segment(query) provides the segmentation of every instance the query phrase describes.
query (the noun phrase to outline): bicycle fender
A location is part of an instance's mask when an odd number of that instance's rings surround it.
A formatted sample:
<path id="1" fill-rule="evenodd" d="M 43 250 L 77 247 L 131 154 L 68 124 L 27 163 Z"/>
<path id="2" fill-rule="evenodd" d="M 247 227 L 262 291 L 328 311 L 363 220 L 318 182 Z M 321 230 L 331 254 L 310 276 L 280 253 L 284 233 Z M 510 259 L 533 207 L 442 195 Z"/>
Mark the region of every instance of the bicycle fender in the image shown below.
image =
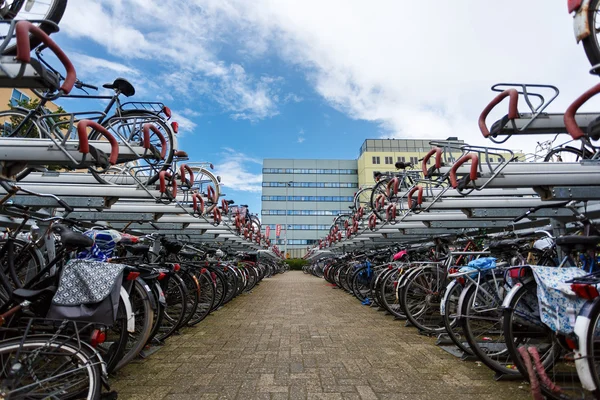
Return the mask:
<path id="1" fill-rule="evenodd" d="M 591 35 L 590 22 L 588 16 L 589 7 L 591 0 L 583 0 L 581 5 L 574 16 L 573 25 L 574 32 L 577 43 Z"/>
<path id="2" fill-rule="evenodd" d="M 524 280 L 521 282 L 517 282 L 511 289 L 505 297 L 501 306 L 503 309 L 508 308 L 512 300 L 519 290 L 521 288 L 530 282 L 534 280 L 533 276 L 528 278 Z"/>
<path id="3" fill-rule="evenodd" d="M 150 288 L 146 282 L 141 278 L 138 277 L 136 280 L 142 285 L 146 292 L 152 309 L 155 311 L 157 310 L 157 306 L 156 299 Z"/>
<path id="4" fill-rule="evenodd" d="M 594 391 L 597 389 L 592 376 L 592 372 L 590 368 L 588 357 L 589 350 L 588 348 L 587 337 L 590 327 L 591 322 L 590 318 L 594 310 L 598 305 L 596 304 L 600 301 L 597 297 L 594 301 L 590 301 L 585 304 L 577 317 L 574 329 L 574 332 L 577 337 L 578 348 L 574 349 L 575 363 L 578 375 L 583 388 L 590 391 Z"/>
<path id="5" fill-rule="evenodd" d="M 135 316 L 132 310 L 130 299 L 129 295 L 126 289 L 121 285 L 120 296 L 123 300 L 125 306 L 127 319 L 127 331 L 131 333 L 135 333 Z"/>
<path id="6" fill-rule="evenodd" d="M 458 284 L 457 280 L 453 280 L 446 286 L 444 295 L 440 304 L 440 313 L 443 317 L 445 314 L 445 307 L 449 294 L 452 290 L 454 286 Z"/>

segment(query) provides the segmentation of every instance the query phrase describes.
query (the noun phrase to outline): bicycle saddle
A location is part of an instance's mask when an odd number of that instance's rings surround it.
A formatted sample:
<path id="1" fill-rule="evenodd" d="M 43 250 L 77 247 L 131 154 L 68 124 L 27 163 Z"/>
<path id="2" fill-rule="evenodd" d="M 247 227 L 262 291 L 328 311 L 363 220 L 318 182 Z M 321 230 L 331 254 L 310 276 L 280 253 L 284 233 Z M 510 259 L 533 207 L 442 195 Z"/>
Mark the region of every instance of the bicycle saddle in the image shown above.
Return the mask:
<path id="1" fill-rule="evenodd" d="M 135 245 L 131 246 L 132 245 L 125 246 L 125 249 L 129 252 L 134 255 L 141 255 L 146 253 L 150 251 L 150 246 L 146 245 L 138 244 L 139 245 Z"/>
<path id="2" fill-rule="evenodd" d="M 48 296 L 53 296 L 57 289 L 55 286 L 51 286 L 41 289 L 35 290 L 20 288 L 14 290 L 13 293 L 14 296 L 20 299 L 32 301 L 45 294 L 50 295 Z"/>
<path id="3" fill-rule="evenodd" d="M 162 238 L 161 243 L 164 247 L 168 253 L 176 254 L 180 252 L 183 247 L 183 243 L 179 242 L 179 241 Z"/>
<path id="4" fill-rule="evenodd" d="M 488 246 L 490 250 L 506 250 L 511 248 L 520 246 L 523 242 L 523 239 L 505 239 L 507 240 L 502 240 L 494 241 L 490 242 L 489 246 Z"/>
<path id="5" fill-rule="evenodd" d="M 579 250 L 595 249 L 598 244 L 600 244 L 600 236 L 585 236 L 571 235 L 569 236 L 561 236 L 556 239 L 556 245 L 565 248 Z"/>
<path id="6" fill-rule="evenodd" d="M 179 252 L 179 256 L 190 259 L 194 258 L 198 253 L 191 251 L 190 251 L 183 250 Z"/>
<path id="7" fill-rule="evenodd" d="M 132 84 L 123 78 L 116 78 L 112 84 L 110 83 L 104 84 L 103 87 L 109 89 L 114 89 L 118 90 L 127 97 L 131 97 L 135 94 L 135 90 Z"/>
<path id="8" fill-rule="evenodd" d="M 55 224 L 52 228 L 53 232 L 60 236 L 61 243 L 65 246 L 69 247 L 82 248 L 87 248 L 91 247 L 94 243 L 93 239 L 89 237 L 79 233 L 73 231 L 67 227 L 63 225 L 59 224 Z"/>

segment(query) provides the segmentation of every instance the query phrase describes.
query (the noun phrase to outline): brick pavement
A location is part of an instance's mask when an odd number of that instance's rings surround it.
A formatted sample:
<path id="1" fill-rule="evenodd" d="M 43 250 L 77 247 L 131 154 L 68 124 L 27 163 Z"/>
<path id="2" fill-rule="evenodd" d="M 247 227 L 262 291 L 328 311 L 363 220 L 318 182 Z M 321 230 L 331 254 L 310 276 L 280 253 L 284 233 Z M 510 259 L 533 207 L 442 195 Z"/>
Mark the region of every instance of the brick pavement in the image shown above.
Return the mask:
<path id="1" fill-rule="evenodd" d="M 163 348 L 146 360 L 131 363 L 110 380 L 122 399 L 366 399 L 529 399 L 528 386 L 520 382 L 495 382 L 489 369 L 472 362 L 462 362 L 435 346 L 434 339 L 417 335 L 416 331 L 382 313 L 362 305 L 350 295 L 328 286 L 325 281 L 299 272 L 290 272 L 263 281 L 252 293 L 238 297 L 196 327 L 187 329 L 182 334 L 168 340 Z"/>

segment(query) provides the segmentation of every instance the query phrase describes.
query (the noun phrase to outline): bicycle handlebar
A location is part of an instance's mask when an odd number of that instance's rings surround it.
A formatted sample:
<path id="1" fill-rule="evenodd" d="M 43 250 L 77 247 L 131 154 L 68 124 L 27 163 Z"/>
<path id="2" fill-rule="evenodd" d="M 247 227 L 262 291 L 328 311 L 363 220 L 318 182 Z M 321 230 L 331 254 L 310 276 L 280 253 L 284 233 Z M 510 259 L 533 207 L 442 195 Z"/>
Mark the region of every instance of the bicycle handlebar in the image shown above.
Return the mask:
<path id="1" fill-rule="evenodd" d="M 564 123 L 566 128 L 568 132 L 575 141 L 586 135 L 585 134 L 578 125 L 575 119 L 575 115 L 578 109 L 586 102 L 594 96 L 600 92 L 600 84 L 597 84 L 591 88 L 578 97 L 566 110 L 564 116 Z"/>
<path id="2" fill-rule="evenodd" d="M 29 33 L 41 40 L 58 58 L 65 68 L 66 72 L 66 76 L 60 89 L 64 94 L 68 94 L 72 89 L 76 81 L 76 72 L 74 66 L 66 55 L 62 50 L 42 29 L 28 21 L 19 21 L 16 25 L 15 31 L 17 50 L 16 60 L 28 64 L 31 60 L 31 47 Z"/>
<path id="3" fill-rule="evenodd" d="M 491 134 L 489 130 L 486 125 L 486 119 L 488 115 L 494 107 L 500 103 L 506 97 L 510 96 L 509 105 L 508 118 L 512 120 L 519 116 L 518 109 L 518 98 L 519 94 L 516 89 L 507 89 L 494 98 L 484 109 L 481 114 L 478 122 L 480 130 L 485 138 L 489 137 Z"/>
<path id="4" fill-rule="evenodd" d="M 570 201 L 566 201 L 556 204 L 545 204 L 530 208 L 527 212 L 520 216 L 513 219 L 513 223 L 515 223 L 523 219 L 533 213 L 541 209 L 547 208 L 562 207 L 566 206 Z"/>

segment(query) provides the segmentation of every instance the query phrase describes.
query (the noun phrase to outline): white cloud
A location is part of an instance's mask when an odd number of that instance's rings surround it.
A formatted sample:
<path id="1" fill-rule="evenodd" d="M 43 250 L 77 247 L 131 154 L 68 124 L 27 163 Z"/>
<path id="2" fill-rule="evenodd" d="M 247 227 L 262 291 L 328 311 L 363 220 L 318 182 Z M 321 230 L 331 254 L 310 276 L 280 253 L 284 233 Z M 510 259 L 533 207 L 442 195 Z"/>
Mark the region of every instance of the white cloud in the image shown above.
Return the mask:
<path id="1" fill-rule="evenodd" d="M 497 81 L 555 83 L 563 91 L 552 110 L 563 112 L 569 102 L 597 81 L 586 73 L 589 67 L 582 49 L 573 39 L 572 20 L 563 7 L 548 5 L 546 0 L 487 2 L 468 0 L 448 2 L 414 2 L 382 0 L 375 3 L 358 0 L 307 0 L 300 2 L 289 0 L 198 0 L 191 2 L 156 0 L 78 0 L 70 3 L 61 26 L 68 35 L 90 38 L 122 58 L 151 60 L 165 66 L 164 83 L 192 100 L 211 95 L 232 118 L 254 121 L 278 115 L 278 103 L 293 100 L 295 95 L 287 94 L 279 98 L 280 79 L 249 74 L 244 60 L 251 63 L 276 54 L 289 66 L 304 73 L 312 88 L 333 107 L 353 118 L 378 123 L 385 137 L 437 137 L 458 136 L 474 143 L 484 142 L 477 128 L 477 116 L 493 96 L 488 87 Z M 517 8 L 528 24 L 510 24 Z M 490 121 L 506 112 L 504 108 L 490 117 Z M 232 54 L 240 55 L 242 59 L 230 60 Z M 221 51 L 231 47 L 235 52 Z M 537 44 L 530 45 L 533 36 Z"/>
<path id="2" fill-rule="evenodd" d="M 262 190 L 262 173 L 254 173 L 250 171 L 251 165 L 262 165 L 262 160 L 254 158 L 230 148 L 223 148 L 224 151 L 221 155 L 223 161 L 215 166 L 215 172 L 221 176 L 221 181 L 223 186 L 239 191 L 255 193 L 260 193 Z"/>
<path id="3" fill-rule="evenodd" d="M 64 32 L 71 37 L 91 39 L 105 48 L 107 52 L 126 60 L 135 61 L 141 60 L 152 69 L 153 81 L 146 84 L 160 82 L 162 91 L 166 89 L 184 94 L 183 99 L 191 103 L 209 97 L 216 101 L 232 118 L 255 121 L 277 115 L 278 92 L 281 81 L 278 77 L 264 76 L 256 77 L 248 73 L 240 63 L 222 61 L 219 55 L 219 50 L 230 31 L 223 28 L 235 26 L 236 10 L 225 3 L 206 1 L 191 2 L 152 0 L 78 0 L 70 3 L 61 23 Z M 157 75 L 156 69 L 168 72 Z M 259 51 L 260 46 L 255 46 L 255 51 Z"/>
<path id="4" fill-rule="evenodd" d="M 294 93 L 289 92 L 285 97 L 284 96 L 283 103 L 291 103 L 289 102 L 297 103 L 302 102 L 304 99 L 300 96 Z"/>
<path id="5" fill-rule="evenodd" d="M 305 133 L 304 129 L 300 129 L 298 133 L 297 143 L 303 143 L 305 140 L 304 133 Z"/>
<path id="6" fill-rule="evenodd" d="M 76 52 L 69 52 L 69 57 L 76 62 L 76 69 L 80 71 L 82 69 L 87 73 L 92 74 L 109 71 L 113 73 L 133 75 L 139 75 L 140 73 L 137 69 L 124 64 L 100 58 L 94 57 Z"/>
<path id="7" fill-rule="evenodd" d="M 184 133 L 193 132 L 197 126 L 197 124 L 189 118 L 185 117 L 184 114 L 173 110 L 172 115 L 172 121 L 176 121 L 179 125 L 179 137 Z"/>

